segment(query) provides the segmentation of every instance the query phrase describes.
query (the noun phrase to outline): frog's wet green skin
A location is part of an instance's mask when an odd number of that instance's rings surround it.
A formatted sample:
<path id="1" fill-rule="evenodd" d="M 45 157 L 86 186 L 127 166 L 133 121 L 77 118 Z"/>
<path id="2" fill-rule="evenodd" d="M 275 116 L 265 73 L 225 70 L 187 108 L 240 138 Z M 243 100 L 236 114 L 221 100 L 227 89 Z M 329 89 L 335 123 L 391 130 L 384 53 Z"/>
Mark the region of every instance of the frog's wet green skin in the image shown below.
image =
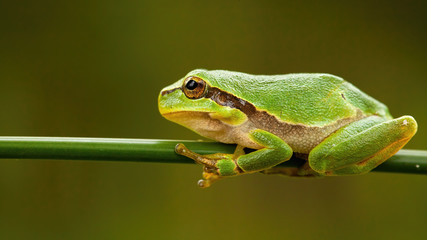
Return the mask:
<path id="1" fill-rule="evenodd" d="M 368 172 L 387 159 L 407 143 L 417 130 L 417 125 L 414 119 L 408 115 L 394 120 L 385 105 L 372 98 L 341 78 L 328 74 L 294 74 L 265 76 L 218 70 L 214 71 L 195 70 L 174 84 L 163 89 L 159 96 L 159 110 L 164 117 L 193 130 L 201 135 L 221 142 L 239 144 L 235 154 L 217 154 L 213 156 L 201 156 L 190 151 L 182 145 L 178 146 L 177 152 L 205 165 L 203 186 L 208 186 L 220 177 L 260 171 L 268 173 L 281 173 L 298 176 L 358 174 Z M 270 168 L 290 158 L 294 152 L 308 156 L 307 164 L 299 170 L 276 171 Z M 243 147 L 260 150 L 244 155 Z"/>

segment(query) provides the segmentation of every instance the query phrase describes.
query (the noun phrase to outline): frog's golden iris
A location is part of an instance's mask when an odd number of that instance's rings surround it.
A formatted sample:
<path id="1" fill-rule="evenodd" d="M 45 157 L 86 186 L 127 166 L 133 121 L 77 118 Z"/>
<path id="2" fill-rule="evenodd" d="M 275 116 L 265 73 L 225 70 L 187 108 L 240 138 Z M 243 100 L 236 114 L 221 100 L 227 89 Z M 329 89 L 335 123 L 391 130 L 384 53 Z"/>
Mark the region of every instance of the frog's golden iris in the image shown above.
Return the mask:
<path id="1" fill-rule="evenodd" d="M 206 95 L 207 89 L 206 82 L 202 79 L 197 77 L 191 76 L 186 78 L 183 84 L 182 89 L 185 95 L 190 99 L 196 99 L 204 97 Z"/>

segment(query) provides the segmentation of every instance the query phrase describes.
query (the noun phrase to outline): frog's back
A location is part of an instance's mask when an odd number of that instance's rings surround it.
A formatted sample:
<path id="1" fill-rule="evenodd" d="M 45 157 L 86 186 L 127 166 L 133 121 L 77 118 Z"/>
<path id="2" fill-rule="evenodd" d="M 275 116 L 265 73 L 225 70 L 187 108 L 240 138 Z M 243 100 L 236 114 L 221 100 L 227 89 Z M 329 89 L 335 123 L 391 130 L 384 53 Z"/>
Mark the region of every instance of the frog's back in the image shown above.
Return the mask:
<path id="1" fill-rule="evenodd" d="M 196 70 L 198 75 L 207 79 L 212 86 L 218 86 L 223 90 L 232 94 L 253 104 L 260 111 L 264 111 L 284 122 L 292 124 L 302 124 L 306 126 L 323 126 L 331 124 L 339 120 L 355 118 L 359 119 L 363 116 L 376 115 L 391 118 L 386 106 L 364 93 L 348 82 L 339 77 L 329 74 L 296 74 L 274 75 L 270 76 L 262 75 L 253 75 L 242 73 L 218 70 L 212 71 Z"/>

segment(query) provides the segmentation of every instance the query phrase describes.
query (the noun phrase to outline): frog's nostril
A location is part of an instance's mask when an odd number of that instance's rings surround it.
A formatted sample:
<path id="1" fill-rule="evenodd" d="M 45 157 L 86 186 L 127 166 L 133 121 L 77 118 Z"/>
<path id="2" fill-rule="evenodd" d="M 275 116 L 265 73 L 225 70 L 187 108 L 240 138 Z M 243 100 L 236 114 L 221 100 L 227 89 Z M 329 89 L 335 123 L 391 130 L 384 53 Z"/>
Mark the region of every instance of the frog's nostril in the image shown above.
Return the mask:
<path id="1" fill-rule="evenodd" d="M 175 88 L 169 90 L 165 90 L 161 91 L 161 95 L 163 96 L 171 93 L 181 88 L 179 87 Z"/>

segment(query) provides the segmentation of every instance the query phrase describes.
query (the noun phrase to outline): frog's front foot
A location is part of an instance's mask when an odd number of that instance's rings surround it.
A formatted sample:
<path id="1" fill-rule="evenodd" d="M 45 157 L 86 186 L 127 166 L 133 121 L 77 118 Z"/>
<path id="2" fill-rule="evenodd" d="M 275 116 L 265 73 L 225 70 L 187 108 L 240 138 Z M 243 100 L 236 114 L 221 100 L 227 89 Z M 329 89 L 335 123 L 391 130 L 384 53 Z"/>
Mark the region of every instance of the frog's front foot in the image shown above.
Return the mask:
<path id="1" fill-rule="evenodd" d="M 193 159 L 196 162 L 204 165 L 211 168 L 215 168 L 216 166 L 216 161 L 212 159 L 210 159 L 204 156 L 193 152 L 188 149 L 184 144 L 180 143 L 178 144 L 177 144 L 175 148 L 175 152 L 180 155 Z"/>
<path id="2" fill-rule="evenodd" d="M 203 170 L 202 179 L 201 179 L 197 182 L 198 186 L 202 188 L 206 188 L 210 186 L 215 182 L 222 178 L 219 174 L 218 171 L 218 169 L 212 168 L 205 166 Z"/>
<path id="3" fill-rule="evenodd" d="M 212 184 L 225 176 L 230 176 L 235 175 L 240 173 L 241 171 L 234 159 L 242 153 L 235 154 L 231 154 L 219 153 L 207 155 L 202 155 L 195 153 L 188 149 L 185 145 L 180 143 L 176 145 L 175 150 L 176 153 L 192 159 L 197 163 L 204 165 L 202 177 L 198 182 L 199 187 L 205 188 L 211 186 Z"/>

